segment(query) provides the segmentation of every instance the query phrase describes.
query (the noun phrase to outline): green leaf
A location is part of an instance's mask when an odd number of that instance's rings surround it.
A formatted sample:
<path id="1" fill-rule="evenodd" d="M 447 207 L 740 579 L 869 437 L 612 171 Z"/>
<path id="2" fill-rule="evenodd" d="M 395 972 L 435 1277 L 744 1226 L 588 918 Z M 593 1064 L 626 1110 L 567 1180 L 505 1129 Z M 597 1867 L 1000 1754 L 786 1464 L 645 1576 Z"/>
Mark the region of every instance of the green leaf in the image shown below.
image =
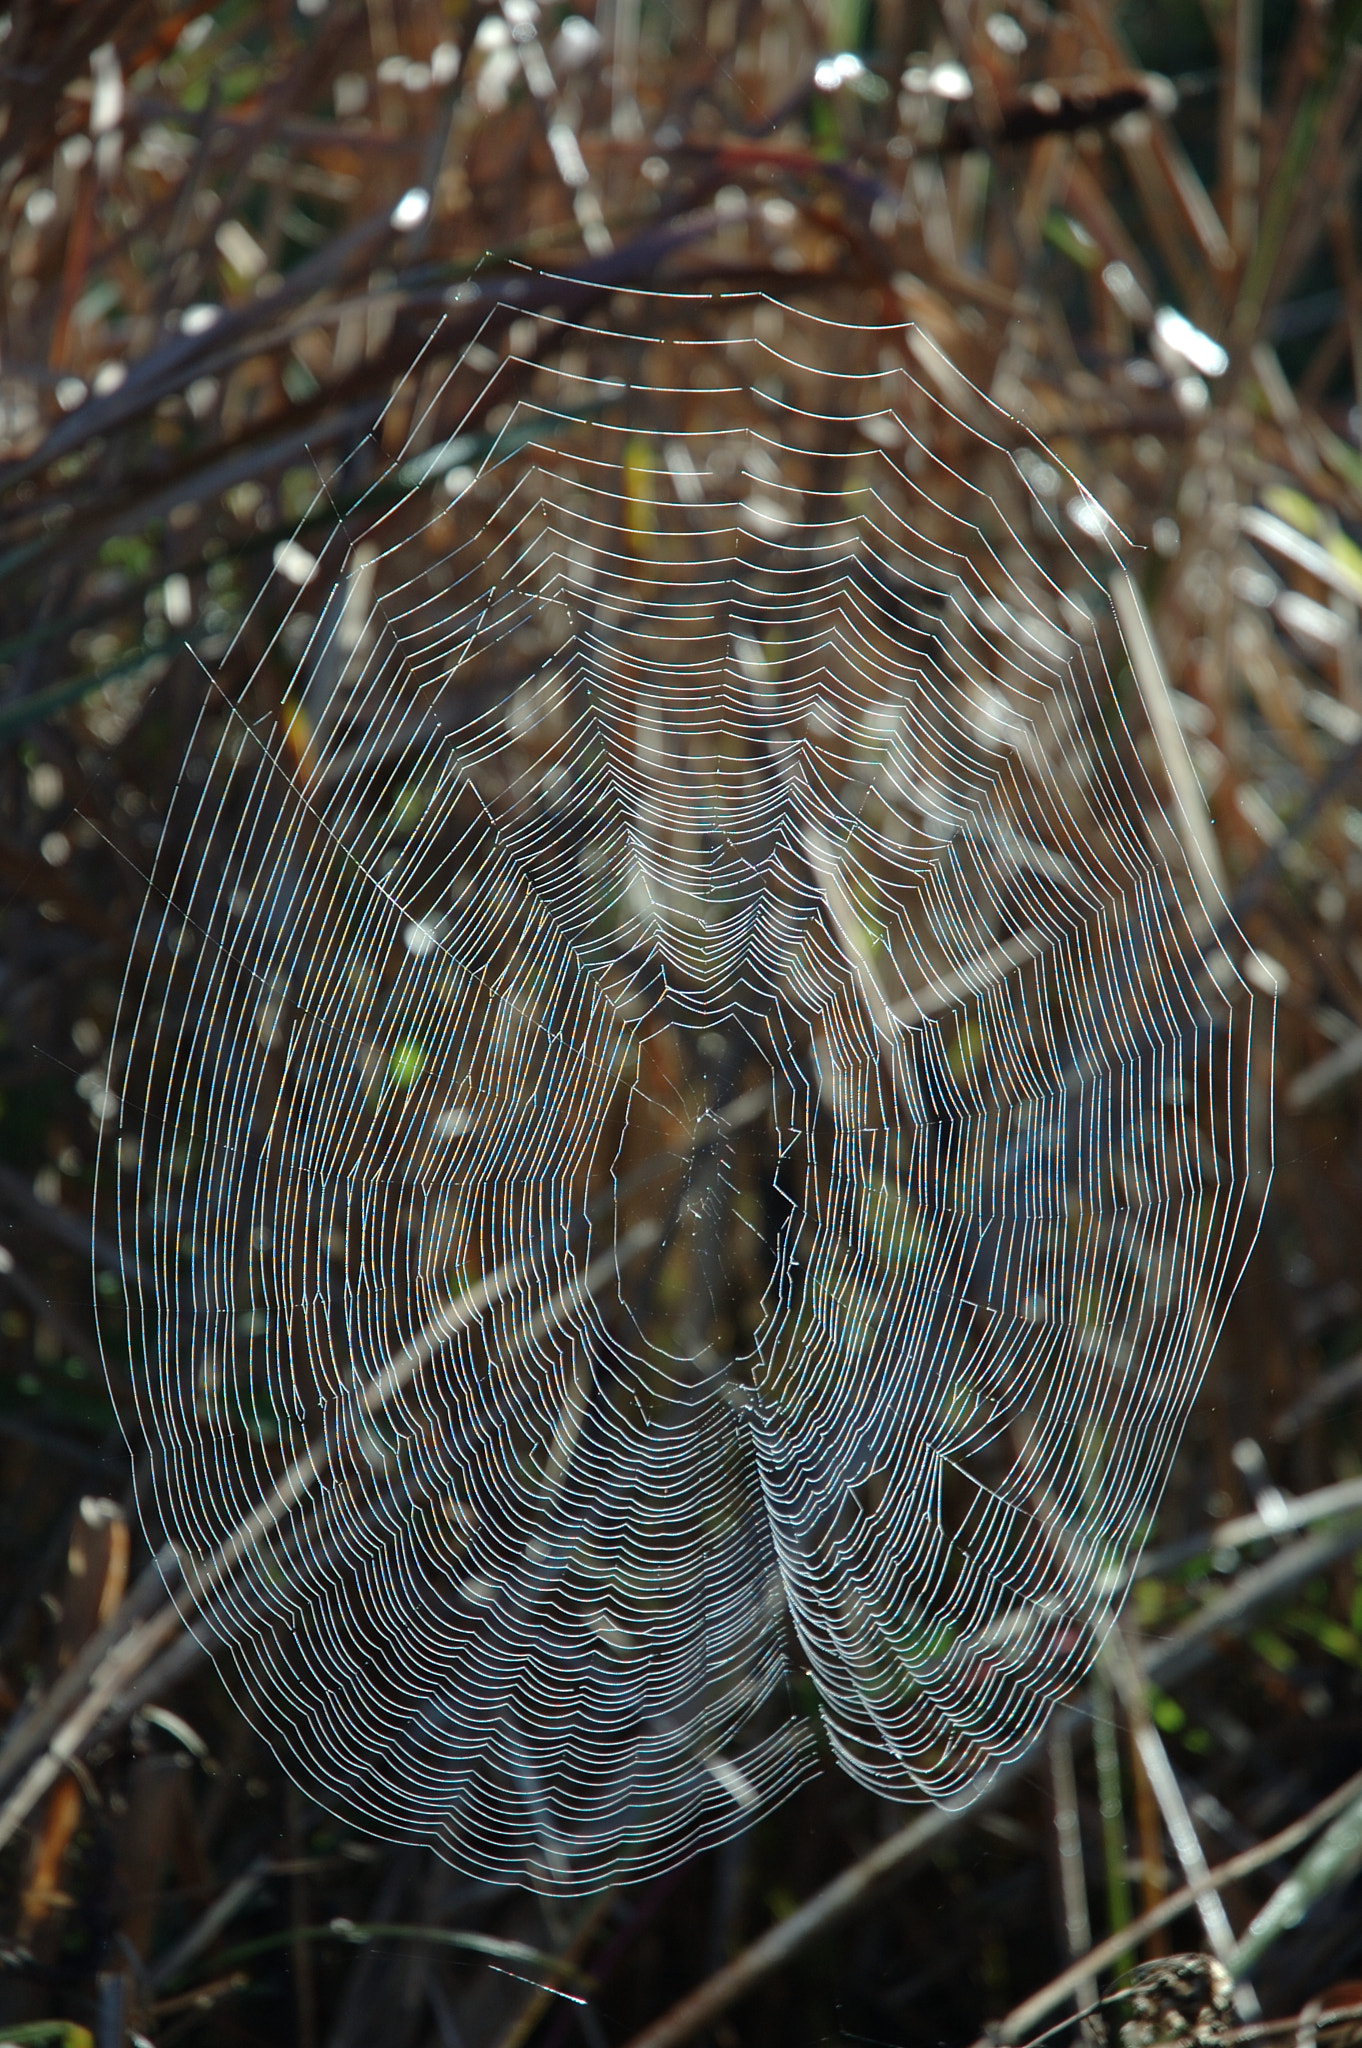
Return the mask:
<path id="1" fill-rule="evenodd" d="M 1252 1633 L 1249 1638 L 1252 1648 L 1273 1668 L 1282 1673 L 1287 1673 L 1294 1669 L 1297 1662 L 1296 1654 L 1282 1638 L 1270 1630 L 1262 1629 Z"/>
<path id="2" fill-rule="evenodd" d="M 1274 486 L 1262 492 L 1263 501 L 1268 510 L 1308 537 L 1317 538 L 1320 531 L 1321 517 L 1319 509 L 1313 501 L 1303 493 L 1288 486 Z"/>
<path id="3" fill-rule="evenodd" d="M 1150 1711 L 1158 1727 L 1166 1733 L 1177 1734 L 1185 1727 L 1187 1719 L 1185 1711 L 1175 1699 L 1150 1686 Z"/>
<path id="4" fill-rule="evenodd" d="M 423 1071 L 427 1057 L 425 1047 L 413 1040 L 404 1040 L 399 1043 L 392 1053 L 389 1065 L 389 1077 L 393 1084 L 404 1089 L 413 1085 Z"/>
<path id="5" fill-rule="evenodd" d="M 1096 241 L 1080 223 L 1058 209 L 1052 209 L 1045 222 L 1043 230 L 1044 239 L 1078 266 L 1086 270 L 1094 270 L 1101 264 L 1102 252 Z"/>

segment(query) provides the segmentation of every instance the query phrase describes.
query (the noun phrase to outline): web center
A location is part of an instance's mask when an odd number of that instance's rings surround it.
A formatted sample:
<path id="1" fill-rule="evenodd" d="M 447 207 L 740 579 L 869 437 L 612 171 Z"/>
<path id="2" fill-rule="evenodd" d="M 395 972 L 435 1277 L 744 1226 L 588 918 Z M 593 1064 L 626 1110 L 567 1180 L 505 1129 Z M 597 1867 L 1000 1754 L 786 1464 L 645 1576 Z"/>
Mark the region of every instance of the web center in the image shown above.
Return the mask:
<path id="1" fill-rule="evenodd" d="M 642 1041 L 620 1117 L 612 1164 L 615 1243 L 647 1218 L 658 1227 L 652 1251 L 622 1266 L 620 1289 L 623 1305 L 643 1341 L 697 1379 L 751 1365 L 788 1205 L 776 1193 L 771 1068 L 748 1035 L 731 1022 L 705 1029 L 670 1026 Z"/>

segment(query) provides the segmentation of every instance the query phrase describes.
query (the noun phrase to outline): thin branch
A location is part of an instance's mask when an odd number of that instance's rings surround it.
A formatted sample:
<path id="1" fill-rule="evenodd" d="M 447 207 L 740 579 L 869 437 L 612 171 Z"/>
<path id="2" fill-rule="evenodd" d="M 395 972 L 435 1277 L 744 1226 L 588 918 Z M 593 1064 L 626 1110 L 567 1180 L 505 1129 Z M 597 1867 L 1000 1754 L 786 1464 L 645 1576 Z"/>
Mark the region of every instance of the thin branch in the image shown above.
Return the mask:
<path id="1" fill-rule="evenodd" d="M 1072 1959 L 1085 1955 L 1092 1945 L 1071 1731 L 1062 1718 L 1057 1716 L 1052 1728 L 1049 1750 L 1054 1816 L 1066 1950 Z M 1089 2008 L 1096 2000 L 1096 1979 L 1086 1979 L 1075 1989 L 1079 2009 Z"/>
<path id="2" fill-rule="evenodd" d="M 86 1260 L 92 1257 L 97 1267 L 117 1275 L 123 1274 L 127 1266 L 117 1247 L 89 1224 L 57 1206 L 40 1202 L 26 1178 L 8 1166 L 0 1165 L 0 1202 L 18 1211 L 32 1224 Z"/>
<path id="3" fill-rule="evenodd" d="M 654 2022 L 635 2035 L 626 2048 L 674 2048 L 711 2026 L 723 2012 L 783 1967 L 810 1942 L 823 1937 L 912 1870 L 943 1841 L 993 1807 L 1032 1767 L 1044 1738 L 1039 1738 L 1018 1757 L 1000 1768 L 969 1807 L 953 1811 L 933 1810 L 906 1825 L 812 1896 Z M 1244 1574 L 1222 1599 L 1213 1600 L 1167 1641 L 1149 1645 L 1143 1662 L 1147 1678 L 1163 1684 L 1196 1668 L 1213 1654 L 1217 1637 L 1242 1632 L 1259 1609 L 1362 1543 L 1362 1528 L 1353 1523 L 1343 1532 L 1307 1539 L 1279 1553 L 1268 1565 Z M 1080 1977 L 1101 1966 L 1101 1957 L 1120 1955 L 1165 1919 L 1145 1916 L 1117 1933 L 1074 1967 Z M 1200 1896 L 1196 1887 L 1184 1887 L 1152 1911 L 1170 1918 Z M 1275 1845 L 1260 1845 L 1266 1863 L 1297 1839 L 1288 1829 Z M 1327 1801 L 1309 1818 L 1308 1833 L 1339 1809 Z M 1064 1710 L 1074 1734 L 1091 1725 L 1081 1710 Z M 1236 1865 L 1209 1873 L 1216 1884 L 1242 1873 Z M 1069 1996 L 1078 1980 L 1066 1977 L 1059 1999 Z M 1350 1780 L 1348 1796 L 1362 1785 Z"/>
<path id="4" fill-rule="evenodd" d="M 1214 915 L 1217 901 L 1227 894 L 1226 877 L 1205 795 L 1178 722 L 1161 653 L 1141 594 L 1125 569 L 1114 572 L 1109 591 L 1143 704 L 1175 801 L 1173 821 L 1199 893 L 1208 893 L 1207 911 Z"/>
<path id="5" fill-rule="evenodd" d="M 997 2041 L 1018 2042 L 1076 1991 L 1080 1983 L 1117 1963 L 1133 1945 L 1198 1905 L 1202 1896 L 1244 1878 L 1297 1848 L 1355 1802 L 1362 1793 L 1362 1772 L 1354 1775 L 1310 1811 L 1274 1835 L 1241 1852 L 1170 1894 L 1160 1904 L 1104 1940 L 1008 2013 L 972 2048 L 994 2048 Z"/>
<path id="6" fill-rule="evenodd" d="M 1320 1376 L 1295 1403 L 1280 1416 L 1272 1427 L 1272 1437 L 1279 1442 L 1291 1441 L 1306 1426 L 1329 1409 L 1362 1392 L 1362 1352 L 1358 1352 Z"/>
<path id="7" fill-rule="evenodd" d="M 157 1989 L 174 1980 L 206 1949 L 213 1943 L 226 1925 L 251 1902 L 274 1868 L 272 1859 L 267 1853 L 256 1857 L 209 1905 L 202 1915 L 168 1951 L 159 1957 L 148 1973 L 151 1988 Z"/>
<path id="8" fill-rule="evenodd" d="M 147 1573 L 119 1612 L 94 1641 L 100 1652 L 92 1665 L 75 1664 L 38 1713 L 14 1735 L 0 1754 L 0 1782 L 6 1764 L 15 1769 L 54 1730 L 0 1810 L 0 1848 L 12 1838 L 44 1793 L 91 1738 L 112 1708 L 124 1719 L 131 1711 L 132 1689 L 152 1659 L 178 1632 L 185 1620 L 172 1600 L 148 1620 L 119 1631 L 120 1615 L 138 1599 L 148 1605 L 156 1589 L 153 1575 Z M 510 1290 L 525 1265 L 519 1259 L 495 1270 L 461 1295 L 444 1302 L 415 1338 L 370 1380 L 355 1405 L 364 1418 L 373 1420 L 450 1337 L 467 1327 Z M 331 1462 L 332 1446 L 320 1436 L 286 1469 L 263 1502 L 203 1564 L 191 1567 L 185 1576 L 197 1600 L 221 1589 L 243 1559 L 305 1499 Z M 654 1241 L 657 1226 L 650 1221 L 639 1223 L 581 1274 L 572 1276 L 540 1314 L 547 1319 L 599 1290 L 626 1263 Z"/>
<path id="9" fill-rule="evenodd" d="M 1230 1586 L 1148 1652 L 1146 1671 L 1164 1687 L 1186 1677 L 1214 1656 L 1217 1638 L 1242 1634 L 1259 1612 L 1362 1545 L 1362 1525 L 1351 1518 L 1340 1527 L 1318 1534 L 1284 1548 L 1258 1568 L 1240 1573 Z"/>
<path id="10" fill-rule="evenodd" d="M 1028 1750 L 1023 1758 L 1002 1769 L 981 1801 L 964 1813 L 935 1808 L 895 1833 L 777 1924 L 631 2040 L 626 2048 L 674 2048 L 710 2027 L 724 2011 L 789 1962 L 806 1945 L 850 1917 L 889 1883 L 901 1878 L 937 1846 L 1022 1778 L 1033 1753 Z"/>
<path id="11" fill-rule="evenodd" d="M 1347 1880 L 1362 1861 L 1362 1793 L 1335 1822 L 1260 1910 L 1234 1949 L 1228 1964 L 1235 1976 L 1242 1979 L 1268 1949 L 1283 1934 L 1300 1922 L 1318 1898 Z"/>
<path id="12" fill-rule="evenodd" d="M 1149 1554 L 1141 1563 L 1139 1578 L 1158 1576 L 1193 1558 L 1213 1552 L 1237 1549 L 1332 1517 L 1362 1511 L 1362 1480 L 1351 1478 L 1281 1502 L 1269 1518 L 1260 1513 L 1235 1517 Z M 1295 1433 L 1300 1423 L 1288 1421 L 1299 1414 L 1308 1419 L 1315 1411 L 1362 1385 L 1362 1355 L 1357 1356 L 1320 1381 L 1276 1426 L 1273 1433 L 1279 1438 Z"/>
<path id="13" fill-rule="evenodd" d="M 1209 1876 L 1205 1858 L 1177 1777 L 1149 1711 L 1146 1679 L 1119 1626 L 1109 1636 L 1105 1654 L 1124 1704 L 1139 1757 L 1187 1883 L 1197 1888 L 1198 1909 L 1212 1954 L 1228 1968 L 1235 1953 L 1235 1939 L 1224 1904 Z M 1250 1988 L 1241 1984 L 1236 1993 L 1236 2007 L 1245 2020 L 1258 2018 L 1260 2009 Z"/>

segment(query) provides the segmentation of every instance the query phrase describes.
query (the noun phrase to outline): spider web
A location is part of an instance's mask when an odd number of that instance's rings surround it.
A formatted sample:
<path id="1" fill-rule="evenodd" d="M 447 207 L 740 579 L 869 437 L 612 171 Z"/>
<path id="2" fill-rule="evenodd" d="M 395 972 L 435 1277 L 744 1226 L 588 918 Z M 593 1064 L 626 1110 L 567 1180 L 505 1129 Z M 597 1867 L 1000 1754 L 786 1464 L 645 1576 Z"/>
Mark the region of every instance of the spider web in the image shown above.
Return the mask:
<path id="1" fill-rule="evenodd" d="M 1038 458 L 1023 429 L 964 382 L 920 328 L 845 326 L 767 305 L 656 296 L 633 334 L 493 300 L 469 345 L 470 287 L 376 430 L 378 479 L 347 504 L 344 469 L 322 483 L 325 540 L 281 549 L 275 589 L 295 583 L 290 617 L 246 675 L 211 691 L 145 908 L 124 1006 L 122 1128 L 140 1147 L 120 1190 L 138 1400 L 159 1519 L 177 1550 L 195 1617 L 249 1712 L 318 1801 L 381 1835 L 428 1842 L 475 1875 L 570 1893 L 649 1874 L 751 1822 L 818 1766 L 818 1730 L 852 1776 L 891 1799 L 969 1800 L 1086 1671 L 1126 1586 L 1252 1227 L 1246 1077 L 1271 1008 L 1247 989 L 1141 775 L 1089 619 L 1102 590 L 1027 485 Z"/>

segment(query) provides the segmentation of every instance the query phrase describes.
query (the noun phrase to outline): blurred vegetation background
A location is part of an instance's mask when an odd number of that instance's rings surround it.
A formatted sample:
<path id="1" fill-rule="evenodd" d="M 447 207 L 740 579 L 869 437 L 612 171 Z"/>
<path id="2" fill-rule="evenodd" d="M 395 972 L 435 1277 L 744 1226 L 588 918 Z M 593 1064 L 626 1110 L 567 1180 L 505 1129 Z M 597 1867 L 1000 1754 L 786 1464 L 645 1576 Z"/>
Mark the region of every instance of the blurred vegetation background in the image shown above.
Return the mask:
<path id="1" fill-rule="evenodd" d="M 599 0 L 599 8 L 471 0 L 28 0 L 0 18 L 0 262 L 0 1648 L 0 2040 L 409 2047 L 619 2042 L 964 2044 L 997 2023 L 1015 2040 L 1057 2023 L 1087 2039 L 1347 2038 L 1362 2014 L 1362 1577 L 1362 1176 L 1357 1137 L 1362 1034 L 1362 294 L 1354 204 L 1362 129 L 1362 25 L 1356 0 L 1072 0 L 943 0 Z M 121 977 L 171 792 L 215 741 L 209 678 L 249 612 L 245 651 L 264 649 L 292 595 L 286 572 L 321 469 L 347 494 L 375 484 L 418 398 L 409 366 L 472 275 L 525 285 L 540 271 L 570 274 L 579 318 L 637 325 L 652 287 L 748 294 L 849 320 L 913 320 L 955 367 L 1037 433 L 1091 497 L 1038 457 L 1031 483 L 1078 547 L 1112 521 L 1130 538 L 1161 664 L 1133 679 L 1100 607 L 1083 627 L 1108 653 L 1151 777 L 1165 789 L 1149 705 L 1182 730 L 1192 771 L 1183 828 L 1218 871 L 1279 1003 L 1276 1072 L 1254 1075 L 1260 1109 L 1275 1090 L 1277 1160 L 1264 1228 L 1218 1348 L 1118 1643 L 1050 1740 L 964 1815 L 891 1810 L 831 1773 L 749 1835 L 650 1885 L 555 1907 L 348 1832 L 294 1791 L 159 1594 L 134 1502 L 118 1255 L 93 1180 L 98 1132 L 118 1108 L 109 1044 Z M 499 406 L 515 399 L 511 310 L 479 337 Z M 1260 2021 L 1205 1957 L 1215 1949 L 1255 1984 Z M 1203 1914 L 1177 1888 L 1227 1864 Z M 441 519 L 446 549 L 477 500 Z"/>

